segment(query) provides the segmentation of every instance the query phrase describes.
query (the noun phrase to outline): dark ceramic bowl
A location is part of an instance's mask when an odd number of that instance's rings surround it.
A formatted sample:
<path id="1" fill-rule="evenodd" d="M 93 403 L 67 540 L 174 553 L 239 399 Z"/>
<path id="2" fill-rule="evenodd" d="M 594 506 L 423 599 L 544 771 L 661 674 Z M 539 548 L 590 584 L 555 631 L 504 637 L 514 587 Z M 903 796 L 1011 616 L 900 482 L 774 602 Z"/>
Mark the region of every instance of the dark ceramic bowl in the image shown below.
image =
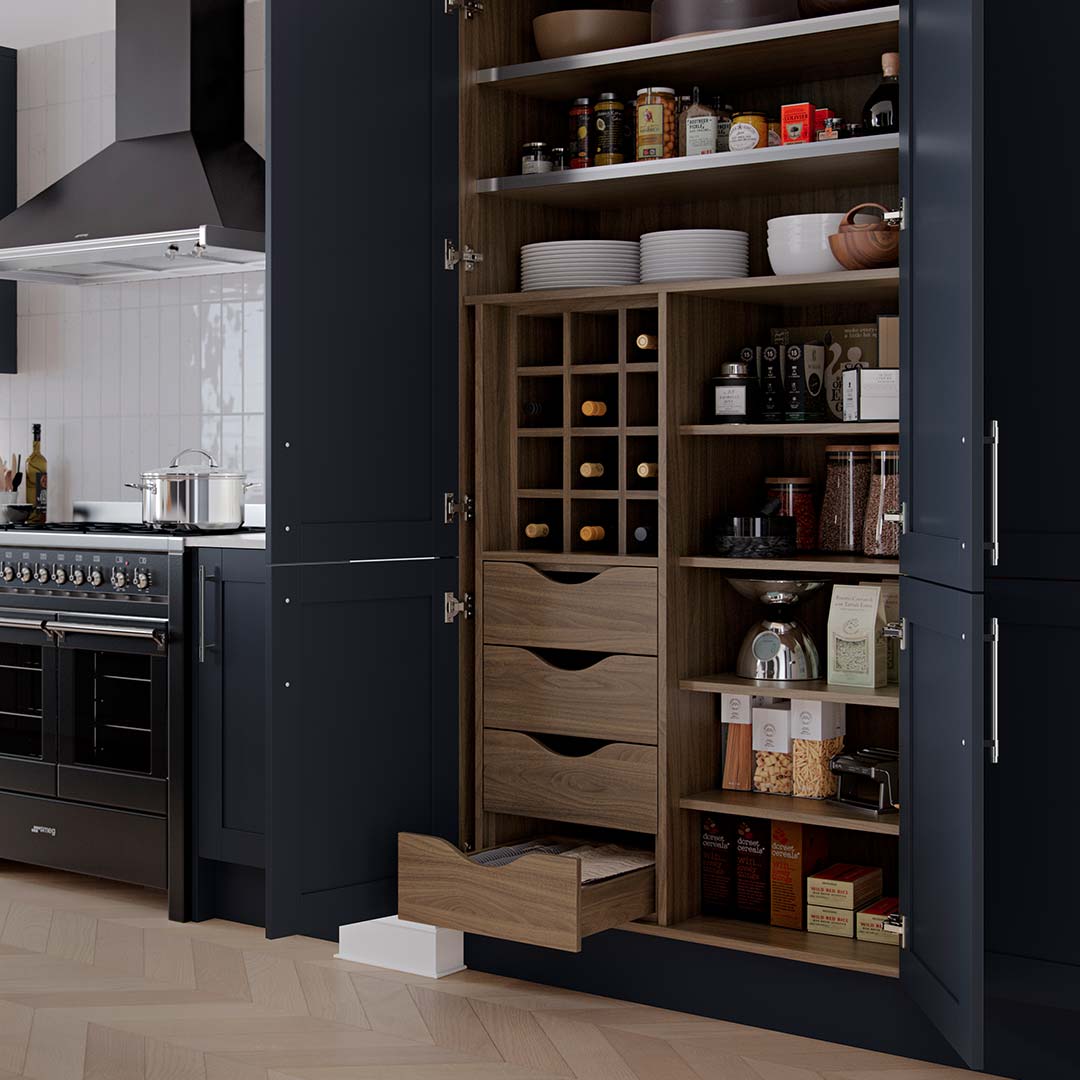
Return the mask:
<path id="1" fill-rule="evenodd" d="M 27 522 L 32 512 L 33 508 L 32 504 L 8 504 L 0 508 L 0 520 L 7 524 L 19 525 Z"/>
<path id="2" fill-rule="evenodd" d="M 803 18 L 811 18 L 845 13 L 886 6 L 893 0 L 799 0 L 799 10 Z"/>
<path id="3" fill-rule="evenodd" d="M 706 33 L 739 29 L 796 20 L 798 16 L 798 0 L 654 0 L 652 8 L 652 33 L 653 41 Z"/>

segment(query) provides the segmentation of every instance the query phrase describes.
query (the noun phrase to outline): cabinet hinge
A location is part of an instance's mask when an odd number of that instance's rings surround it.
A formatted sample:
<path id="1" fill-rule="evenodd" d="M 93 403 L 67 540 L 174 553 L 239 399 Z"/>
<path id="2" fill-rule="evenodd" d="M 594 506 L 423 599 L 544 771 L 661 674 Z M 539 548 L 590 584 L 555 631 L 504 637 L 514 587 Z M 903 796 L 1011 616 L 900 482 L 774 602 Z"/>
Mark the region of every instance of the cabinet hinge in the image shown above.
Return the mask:
<path id="1" fill-rule="evenodd" d="M 883 923 L 882 928 L 884 932 L 896 935 L 900 938 L 900 945 L 902 949 L 907 949 L 907 925 L 906 916 L 898 914 L 892 914 Z"/>
<path id="2" fill-rule="evenodd" d="M 444 0 L 444 13 L 450 15 L 463 12 L 466 18 L 471 19 L 474 15 L 484 11 L 484 4 L 483 0 Z"/>
<path id="3" fill-rule="evenodd" d="M 899 525 L 903 535 L 907 535 L 907 507 L 906 503 L 902 503 L 899 511 L 895 512 L 887 512 L 882 515 L 882 519 L 886 523 Z"/>
<path id="4" fill-rule="evenodd" d="M 453 272 L 459 265 L 463 266 L 466 272 L 473 272 L 479 264 L 484 261 L 484 255 L 465 244 L 461 251 L 451 239 L 444 239 L 444 270 Z"/>
<path id="5" fill-rule="evenodd" d="M 466 593 L 461 600 L 453 592 L 445 592 L 444 597 L 444 623 L 453 624 L 459 616 L 467 620 L 472 618 L 474 610 L 473 595 Z"/>
<path id="6" fill-rule="evenodd" d="M 886 224 L 898 224 L 901 231 L 906 230 L 906 213 L 907 203 L 906 197 L 901 199 L 900 210 L 886 212 L 883 219 Z"/>
<path id="7" fill-rule="evenodd" d="M 474 514 L 474 502 L 472 496 L 466 494 L 459 500 L 455 492 L 446 492 L 444 496 L 444 523 L 451 526 L 458 517 L 464 522 L 472 521 Z"/>
<path id="8" fill-rule="evenodd" d="M 901 651 L 906 650 L 906 618 L 902 618 L 899 622 L 889 623 L 884 629 L 883 634 L 886 639 L 894 639 L 899 641 Z"/>

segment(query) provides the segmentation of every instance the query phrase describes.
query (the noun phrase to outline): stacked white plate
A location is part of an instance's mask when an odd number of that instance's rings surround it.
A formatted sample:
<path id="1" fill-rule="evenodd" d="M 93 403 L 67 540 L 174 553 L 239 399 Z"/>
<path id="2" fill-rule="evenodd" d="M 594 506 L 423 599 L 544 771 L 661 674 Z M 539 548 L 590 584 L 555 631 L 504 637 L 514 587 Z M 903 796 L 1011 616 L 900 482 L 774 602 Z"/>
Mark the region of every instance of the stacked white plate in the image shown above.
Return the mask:
<path id="1" fill-rule="evenodd" d="M 641 236 L 641 282 L 651 282 L 744 277 L 749 276 L 749 234 L 743 231 L 711 229 L 692 229 L 651 233 Z"/>
<path id="2" fill-rule="evenodd" d="M 596 241 L 569 241 L 524 245 L 521 254 L 522 290 L 529 291 L 575 287 L 618 286 L 638 284 L 640 280 L 640 252 L 638 242 Z"/>

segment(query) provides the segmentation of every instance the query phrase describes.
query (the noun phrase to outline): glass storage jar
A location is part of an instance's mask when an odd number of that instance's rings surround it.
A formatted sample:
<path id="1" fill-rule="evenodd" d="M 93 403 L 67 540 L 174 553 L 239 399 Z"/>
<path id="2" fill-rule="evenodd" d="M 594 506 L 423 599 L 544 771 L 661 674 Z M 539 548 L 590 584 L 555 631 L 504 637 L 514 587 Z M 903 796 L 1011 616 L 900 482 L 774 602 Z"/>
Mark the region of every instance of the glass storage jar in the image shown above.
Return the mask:
<path id="1" fill-rule="evenodd" d="M 821 552 L 854 553 L 862 550 L 870 476 L 870 449 L 865 446 L 832 445 L 826 447 L 826 481 L 820 516 L 819 545 Z"/>
<path id="2" fill-rule="evenodd" d="M 808 477 L 771 477 L 766 480 L 768 500 L 779 502 L 778 514 L 796 519 L 796 546 L 799 551 L 812 551 L 816 548 L 818 537 L 818 529 L 815 508 L 813 480 Z"/>
<path id="3" fill-rule="evenodd" d="M 637 134 L 636 159 L 642 161 L 665 159 L 675 157 L 677 152 L 677 105 L 675 91 L 670 87 L 647 87 L 639 90 L 636 101 L 636 130 Z"/>
<path id="4" fill-rule="evenodd" d="M 548 144 L 544 142 L 531 142 L 524 144 L 522 159 L 522 175 L 532 175 L 553 172 L 553 164 L 551 155 L 548 149 Z"/>
<path id="5" fill-rule="evenodd" d="M 893 444 L 871 446 L 871 474 L 865 519 L 863 548 L 866 556 L 896 558 L 899 554 L 900 525 L 884 521 L 884 514 L 900 513 L 900 446 Z"/>

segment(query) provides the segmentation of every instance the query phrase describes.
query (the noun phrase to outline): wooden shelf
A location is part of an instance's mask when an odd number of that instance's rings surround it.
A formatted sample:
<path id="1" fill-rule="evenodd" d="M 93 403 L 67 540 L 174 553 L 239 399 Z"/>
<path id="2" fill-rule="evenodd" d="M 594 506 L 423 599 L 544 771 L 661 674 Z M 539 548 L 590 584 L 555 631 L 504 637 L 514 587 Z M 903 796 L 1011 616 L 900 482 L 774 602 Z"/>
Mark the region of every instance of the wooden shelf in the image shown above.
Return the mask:
<path id="1" fill-rule="evenodd" d="M 719 70 L 723 72 L 724 87 L 733 90 L 776 83 L 794 83 L 880 72 L 880 54 L 899 49 L 899 8 L 891 7 L 710 34 L 612 50 L 480 70 L 477 74 L 478 84 L 529 96 L 558 101 L 607 90 L 623 80 L 631 80 L 634 86 L 712 84 Z"/>
<path id="2" fill-rule="evenodd" d="M 536 376 L 540 377 L 547 376 L 560 376 L 564 374 L 565 370 L 564 365 L 547 365 L 518 367 L 516 370 L 517 376 Z"/>
<path id="3" fill-rule="evenodd" d="M 660 493 L 656 490 L 648 490 L 642 489 L 640 490 L 626 490 L 625 497 L 631 501 L 658 501 Z"/>
<path id="4" fill-rule="evenodd" d="M 875 135 L 852 139 L 775 147 L 690 158 L 677 158 L 534 175 L 517 175 L 477 180 L 476 192 L 484 198 L 502 197 L 541 205 L 577 209 L 621 209 L 628 206 L 700 199 L 714 200 L 880 184 L 897 184 L 899 171 L 899 135 Z"/>
<path id="5" fill-rule="evenodd" d="M 679 560 L 680 567 L 689 568 L 713 569 L 724 571 L 754 571 L 768 574 L 781 573 L 842 575 L 899 576 L 900 566 L 898 561 L 849 555 L 811 555 L 793 559 L 746 559 L 699 556 L 684 557 Z"/>
<path id="6" fill-rule="evenodd" d="M 670 927 L 661 927 L 652 922 L 636 922 L 619 928 L 624 930 L 715 947 L 760 954 L 788 960 L 894 978 L 899 978 L 900 948 L 888 945 L 826 936 L 727 919 L 699 916 Z"/>
<path id="7" fill-rule="evenodd" d="M 568 566 L 588 568 L 592 567 L 599 568 L 612 566 L 657 567 L 659 563 L 658 558 L 641 556 L 599 555 L 579 553 L 565 553 L 528 550 L 530 551 L 484 551 L 480 557 L 481 561 L 514 562 L 532 563 L 538 565 Z"/>
<path id="8" fill-rule="evenodd" d="M 562 438 L 564 434 L 564 428 L 518 428 L 517 432 L 518 438 Z"/>
<path id="9" fill-rule="evenodd" d="M 470 307 L 484 304 L 526 309 L 533 313 L 557 313 L 585 303 L 596 308 L 631 301 L 646 307 L 658 303 L 661 295 L 685 294 L 739 302 L 791 306 L 839 303 L 892 303 L 898 301 L 900 280 L 898 268 L 880 270 L 844 271 L 821 274 L 706 280 L 627 286 L 552 290 L 471 296 L 465 300 Z M 630 363 L 629 370 L 646 370 L 655 365 Z M 530 368 L 521 368 L 519 373 L 530 374 Z M 551 368 L 553 374 L 563 368 Z"/>
<path id="10" fill-rule="evenodd" d="M 900 835 L 899 814 L 877 815 L 865 813 L 831 800 L 814 800 L 747 792 L 712 790 L 680 799 L 681 809 L 735 815 L 770 820 L 779 820 L 823 827 L 893 836 Z"/>
<path id="11" fill-rule="evenodd" d="M 549 499 L 562 499 L 564 495 L 563 489 L 518 489 L 516 493 L 516 497 L 524 499 L 534 499 L 538 500 Z"/>
<path id="12" fill-rule="evenodd" d="M 610 489 L 597 489 L 593 490 L 585 489 L 572 489 L 569 497 L 573 500 L 580 500 L 584 501 L 595 500 L 603 500 L 616 501 L 620 498 L 620 494 L 618 490 Z"/>
<path id="13" fill-rule="evenodd" d="M 760 437 L 823 436 L 847 438 L 865 436 L 900 436 L 900 426 L 898 422 L 879 422 L 861 423 L 726 424 L 705 424 L 681 425 L 680 434 L 689 436 L 740 437 Z"/>
<path id="14" fill-rule="evenodd" d="M 718 694 L 726 693 L 743 694 L 756 694 L 787 699 L 799 698 L 894 709 L 899 709 L 899 687 L 892 685 L 877 689 L 866 689 L 838 686 L 820 680 L 802 683 L 790 682 L 770 682 L 746 679 L 733 675 L 715 675 L 680 680 L 680 688 L 685 691 Z"/>

